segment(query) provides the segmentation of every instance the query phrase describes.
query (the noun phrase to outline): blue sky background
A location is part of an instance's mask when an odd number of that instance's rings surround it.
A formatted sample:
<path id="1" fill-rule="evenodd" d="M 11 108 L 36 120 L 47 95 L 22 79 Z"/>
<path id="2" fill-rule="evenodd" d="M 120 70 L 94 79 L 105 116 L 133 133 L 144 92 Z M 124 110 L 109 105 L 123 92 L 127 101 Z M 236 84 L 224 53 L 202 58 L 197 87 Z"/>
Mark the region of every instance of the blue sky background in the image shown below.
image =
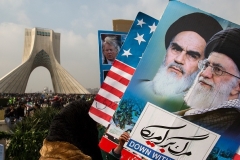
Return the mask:
<path id="1" fill-rule="evenodd" d="M 143 12 L 159 20 L 167 5 L 168 0 L 123 0 L 119 1 L 103 0 L 99 1 L 89 0 L 43 0 L 39 1 L 33 0 L 0 0 L 0 78 L 1 78 L 20 64 L 22 59 L 24 42 L 24 32 L 25 28 L 32 28 L 36 27 L 52 29 L 56 32 L 61 33 L 61 45 L 60 49 L 61 61 L 61 65 L 81 84 L 86 88 L 95 88 L 100 86 L 99 76 L 98 43 L 98 30 L 112 30 L 112 19 L 123 19 L 134 20 L 139 11 Z M 239 8 L 240 4 L 240 0 L 179 0 L 182 2 L 236 23 L 240 24 L 239 16 L 240 12 Z M 53 88 L 49 72 L 43 67 L 37 67 L 32 73 L 28 82 L 26 92 L 33 92 L 42 91 L 44 87 Z"/>

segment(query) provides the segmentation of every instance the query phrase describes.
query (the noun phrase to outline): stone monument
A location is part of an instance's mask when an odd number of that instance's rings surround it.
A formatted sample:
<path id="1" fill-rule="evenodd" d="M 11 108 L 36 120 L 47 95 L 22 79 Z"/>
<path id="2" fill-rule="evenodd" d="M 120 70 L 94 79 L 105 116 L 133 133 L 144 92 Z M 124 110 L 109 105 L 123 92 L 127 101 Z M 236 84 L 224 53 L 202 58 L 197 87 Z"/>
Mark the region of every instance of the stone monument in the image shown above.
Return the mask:
<path id="1" fill-rule="evenodd" d="M 32 71 L 36 68 L 40 66 L 47 68 L 50 73 L 54 90 L 55 93 L 70 94 L 89 94 L 89 92 L 76 80 L 60 65 L 60 33 L 57 33 L 50 29 L 36 28 L 31 29 L 25 29 L 25 34 L 24 51 L 21 64 L 6 75 L 0 79 L 0 93 L 25 93 L 26 88 L 28 80 Z"/>

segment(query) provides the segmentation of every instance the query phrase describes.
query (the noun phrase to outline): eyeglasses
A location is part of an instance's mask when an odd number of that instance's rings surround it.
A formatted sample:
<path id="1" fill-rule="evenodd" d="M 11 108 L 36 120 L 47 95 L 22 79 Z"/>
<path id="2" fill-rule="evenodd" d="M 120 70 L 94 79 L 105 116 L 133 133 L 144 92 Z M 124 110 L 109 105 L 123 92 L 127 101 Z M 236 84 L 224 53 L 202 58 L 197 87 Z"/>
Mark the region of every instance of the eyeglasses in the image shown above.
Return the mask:
<path id="1" fill-rule="evenodd" d="M 206 59 L 204 60 L 200 60 L 198 63 L 198 68 L 201 69 L 205 70 L 207 67 L 211 67 L 211 72 L 215 75 L 220 76 L 224 73 L 226 73 L 239 79 L 240 79 L 240 77 L 234 75 L 230 73 L 225 71 L 218 66 L 212 66 L 208 60 Z"/>

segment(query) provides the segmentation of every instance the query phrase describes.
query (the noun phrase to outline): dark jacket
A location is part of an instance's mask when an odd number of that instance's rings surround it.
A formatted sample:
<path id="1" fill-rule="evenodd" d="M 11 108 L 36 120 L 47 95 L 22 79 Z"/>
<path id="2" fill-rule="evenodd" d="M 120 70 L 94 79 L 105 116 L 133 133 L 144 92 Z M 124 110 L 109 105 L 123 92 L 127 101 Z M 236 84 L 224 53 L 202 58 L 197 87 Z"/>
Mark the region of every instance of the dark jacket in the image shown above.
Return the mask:
<path id="1" fill-rule="evenodd" d="M 89 102 L 83 101 L 74 101 L 61 110 L 59 114 L 55 116 L 51 123 L 48 136 L 46 138 L 47 141 L 52 142 L 60 141 L 61 142 L 67 142 L 75 146 L 85 154 L 91 156 L 93 160 L 101 160 L 102 158 L 101 154 L 100 149 L 98 146 L 98 136 L 97 123 L 90 117 L 88 113 L 89 109 L 91 106 L 92 102 L 90 100 Z"/>
<path id="2" fill-rule="evenodd" d="M 52 107 L 57 109 L 61 109 L 61 105 L 60 101 L 53 101 L 52 106 Z"/>
<path id="3" fill-rule="evenodd" d="M 11 111 L 10 107 L 5 110 L 4 118 L 9 117 L 7 118 L 14 117 L 15 119 L 16 113 L 16 109 L 13 109 L 13 111 Z"/>
<path id="4" fill-rule="evenodd" d="M 24 117 L 24 108 L 20 106 L 16 108 L 16 118 L 19 119 L 20 117 Z"/>

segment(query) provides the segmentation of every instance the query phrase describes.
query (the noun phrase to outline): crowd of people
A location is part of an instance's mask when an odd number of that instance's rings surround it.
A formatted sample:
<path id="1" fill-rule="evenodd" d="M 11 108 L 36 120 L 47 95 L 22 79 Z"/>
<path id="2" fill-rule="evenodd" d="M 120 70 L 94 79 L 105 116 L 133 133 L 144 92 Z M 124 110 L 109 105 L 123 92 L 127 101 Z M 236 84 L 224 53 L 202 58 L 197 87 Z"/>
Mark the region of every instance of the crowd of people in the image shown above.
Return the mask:
<path id="1" fill-rule="evenodd" d="M 7 105 L 12 105 L 17 106 L 20 104 L 18 103 L 34 104 L 36 103 L 40 105 L 41 107 L 50 106 L 52 105 L 52 102 L 56 101 L 60 102 L 61 106 L 63 106 L 75 100 L 80 98 L 84 98 L 85 100 L 89 100 L 94 98 L 96 96 L 93 94 L 60 94 L 36 93 L 25 93 L 21 94 L 15 93 L 1 93 L 0 96 L 1 99 L 8 99 L 8 101 Z M 2 106 L 5 107 L 7 106 Z"/>
<path id="2" fill-rule="evenodd" d="M 6 99 L 9 101 L 1 107 L 6 109 L 5 110 L 4 117 L 6 123 L 10 129 L 13 129 L 14 125 L 16 122 L 21 121 L 24 117 L 31 116 L 36 111 L 44 107 L 52 107 L 58 109 L 64 108 L 65 106 L 73 101 L 80 99 L 87 101 L 94 99 L 95 95 L 91 94 L 67 94 L 69 95 L 63 94 L 49 94 L 35 93 L 15 94 L 7 94 L 3 93 L 0 95 L 0 99 Z"/>

